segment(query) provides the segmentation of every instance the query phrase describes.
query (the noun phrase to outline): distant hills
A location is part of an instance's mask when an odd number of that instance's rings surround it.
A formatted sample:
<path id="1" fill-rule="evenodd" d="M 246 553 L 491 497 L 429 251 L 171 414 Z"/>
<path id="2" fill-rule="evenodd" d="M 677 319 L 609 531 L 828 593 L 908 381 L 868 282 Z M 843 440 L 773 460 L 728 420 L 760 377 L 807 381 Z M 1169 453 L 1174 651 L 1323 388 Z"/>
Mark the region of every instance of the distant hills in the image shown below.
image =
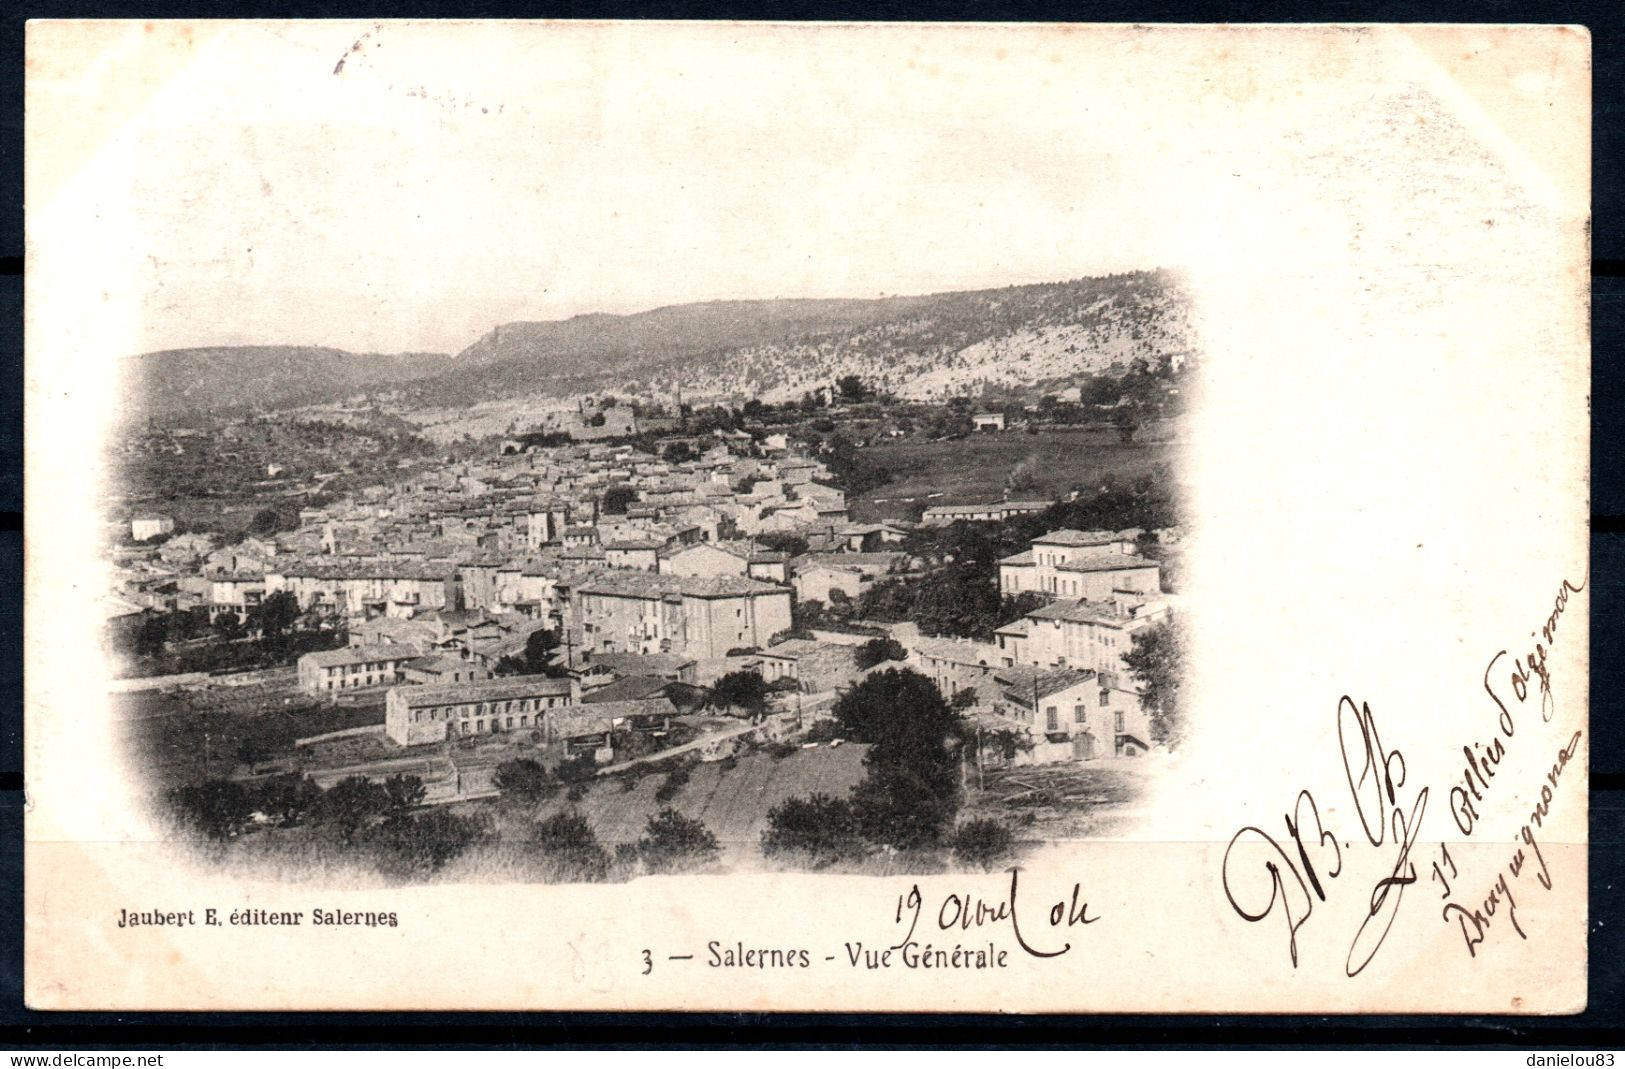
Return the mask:
<path id="1" fill-rule="evenodd" d="M 793 397 L 851 372 L 902 396 L 922 398 L 1064 382 L 1075 375 L 1124 367 L 1137 356 L 1152 360 L 1191 353 L 1190 298 L 1180 275 L 1163 270 L 998 289 L 873 299 L 718 301 L 664 307 L 631 315 L 591 314 L 559 320 L 498 325 L 459 354 L 356 354 L 328 348 L 263 346 L 177 350 L 144 354 L 126 361 L 129 397 L 148 415 L 244 408 L 278 408 L 385 392 L 410 406 L 454 407 L 538 394 L 559 396 L 600 391 L 670 397 L 680 384 L 686 396 L 728 394 L 772 400 Z"/>
<path id="2" fill-rule="evenodd" d="M 157 351 L 123 360 L 124 392 L 132 417 L 163 416 L 242 408 L 276 408 L 337 399 L 443 372 L 452 358 L 439 353 L 358 354 L 332 348 L 301 346 L 230 346 Z"/>

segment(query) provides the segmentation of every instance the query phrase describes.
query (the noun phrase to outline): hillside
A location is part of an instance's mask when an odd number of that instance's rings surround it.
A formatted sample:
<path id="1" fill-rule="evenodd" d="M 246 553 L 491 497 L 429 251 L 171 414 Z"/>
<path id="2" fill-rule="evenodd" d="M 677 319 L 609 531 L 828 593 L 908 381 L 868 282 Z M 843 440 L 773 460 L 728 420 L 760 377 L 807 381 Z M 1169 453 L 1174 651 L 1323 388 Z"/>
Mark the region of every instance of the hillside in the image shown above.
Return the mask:
<path id="1" fill-rule="evenodd" d="M 922 400 L 1035 386 L 1064 386 L 1080 375 L 1124 367 L 1139 357 L 1155 363 L 1194 350 L 1189 295 L 1177 273 L 1153 271 L 989 290 L 863 300 L 718 301 L 665 307 L 630 315 L 581 315 L 566 320 L 500 324 L 455 357 L 433 354 L 359 355 L 332 349 L 271 346 L 182 350 L 148 354 L 126 361 L 131 397 L 144 398 L 143 412 L 155 414 L 234 407 L 282 407 L 340 399 L 357 393 L 390 394 L 402 408 L 456 410 L 483 403 L 606 391 L 667 400 L 681 387 L 684 395 L 789 400 L 849 373 L 902 397 Z"/>
<path id="2" fill-rule="evenodd" d="M 688 393 L 724 392 L 771 401 L 789 400 L 847 374 L 859 374 L 871 385 L 908 399 L 927 400 L 1034 386 L 1064 386 L 1080 374 L 1119 371 L 1140 357 L 1154 364 L 1175 356 L 1189 357 L 1196 348 L 1188 293 L 1178 275 L 1160 271 L 920 298 L 873 326 L 739 348 L 686 365 L 667 365 L 624 389 L 664 396 L 680 381 Z"/>
<path id="3" fill-rule="evenodd" d="M 1022 386 L 1065 384 L 1079 374 L 1124 368 L 1137 357 L 1155 362 L 1194 351 L 1189 294 L 1177 273 L 1156 271 L 1000 289 L 866 300 L 713 302 L 664 308 L 629 316 L 585 316 L 557 323 L 519 323 L 500 326 L 460 354 L 450 370 L 403 391 L 420 404 L 450 406 L 539 394 L 561 395 L 605 391 L 667 400 L 680 387 L 686 396 L 726 395 L 786 401 L 851 373 L 902 397 L 922 400 Z"/>
<path id="4" fill-rule="evenodd" d="M 450 358 L 443 353 L 357 354 L 325 347 L 287 346 L 233 346 L 160 351 L 132 357 L 122 362 L 124 395 L 129 399 L 127 416 L 139 418 L 238 408 L 270 408 L 342 398 L 348 395 L 404 382 L 444 370 Z"/>

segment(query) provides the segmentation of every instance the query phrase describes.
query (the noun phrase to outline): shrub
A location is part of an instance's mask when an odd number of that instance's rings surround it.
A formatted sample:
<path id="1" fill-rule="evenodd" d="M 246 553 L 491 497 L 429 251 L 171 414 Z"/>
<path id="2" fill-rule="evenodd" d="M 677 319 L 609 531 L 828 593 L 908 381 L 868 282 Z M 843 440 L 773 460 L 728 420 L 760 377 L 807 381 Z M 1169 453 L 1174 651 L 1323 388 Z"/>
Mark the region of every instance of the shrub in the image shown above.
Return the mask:
<path id="1" fill-rule="evenodd" d="M 973 819 L 959 826 L 953 837 L 952 850 L 954 858 L 964 864 L 980 867 L 984 871 L 990 871 L 999 863 L 1009 857 L 1013 849 L 1013 835 L 1009 828 L 1001 822 L 989 819 Z"/>
<path id="2" fill-rule="evenodd" d="M 588 781 L 577 781 L 570 786 L 566 794 L 567 800 L 572 803 L 581 801 L 586 795 L 590 789 Z"/>
<path id="3" fill-rule="evenodd" d="M 811 742 L 823 743 L 846 737 L 840 724 L 833 720 L 823 719 L 815 722 L 806 733 L 804 741 Z"/>
<path id="4" fill-rule="evenodd" d="M 662 802 L 668 802 L 677 795 L 686 784 L 691 777 L 691 765 L 685 763 L 679 765 L 668 772 L 664 780 L 656 792 L 656 800 Z"/>
<path id="5" fill-rule="evenodd" d="M 426 788 L 420 777 L 401 774 L 397 774 L 387 778 L 384 782 L 383 787 L 387 797 L 390 810 L 394 812 L 405 812 L 421 805 L 426 795 Z"/>
<path id="6" fill-rule="evenodd" d="M 489 829 L 477 818 L 456 816 L 443 809 L 433 809 L 418 816 L 408 816 L 398 812 L 367 831 L 365 841 L 375 847 L 379 868 L 386 873 L 402 878 L 420 877 L 433 873 L 486 837 Z"/>
<path id="7" fill-rule="evenodd" d="M 493 784 L 504 794 L 530 802 L 546 799 L 558 790 L 558 784 L 552 780 L 544 766 L 534 759 L 521 758 L 506 761 L 499 764 L 493 777 Z"/>
<path id="8" fill-rule="evenodd" d="M 816 869 L 864 856 L 868 849 L 860 834 L 857 818 L 848 802 L 819 793 L 807 798 L 791 798 L 768 813 L 768 825 L 761 837 L 762 850 L 766 857 L 789 857 L 803 862 Z"/>
<path id="9" fill-rule="evenodd" d="M 375 818 L 390 809 L 390 798 L 384 788 L 362 776 L 351 776 L 343 779 L 325 792 L 315 812 L 317 819 L 337 827 L 346 843 L 352 842 L 358 832 Z"/>
<path id="10" fill-rule="evenodd" d="M 558 763 L 555 769 L 555 774 L 562 783 L 576 783 L 592 779 L 597 775 L 597 764 L 592 754 L 581 754 Z"/>
<path id="11" fill-rule="evenodd" d="M 878 664 L 890 661 L 907 661 L 907 652 L 898 641 L 890 637 L 877 637 L 857 647 L 854 651 L 854 664 L 860 670 L 866 670 Z"/>
<path id="12" fill-rule="evenodd" d="M 599 843 L 589 823 L 579 813 L 560 813 L 533 825 L 528 836 L 530 842 L 538 851 L 543 880 L 550 883 L 601 882 L 606 878 L 610 859 Z"/>
<path id="13" fill-rule="evenodd" d="M 280 825 L 296 825 L 319 805 L 323 791 L 312 780 L 300 773 L 291 772 L 262 780 L 258 786 L 255 803 L 259 811 Z"/>
<path id="14" fill-rule="evenodd" d="M 738 709 L 753 714 L 759 713 L 765 709 L 767 700 L 767 685 L 758 673 L 749 671 L 735 671 L 722 676 L 711 688 L 710 703 L 713 707 Z"/>
<path id="15" fill-rule="evenodd" d="M 220 841 L 234 837 L 247 822 L 253 809 L 251 798 L 240 784 L 226 780 L 212 779 L 172 790 L 165 796 L 168 806 L 184 825 L 203 834 L 208 839 Z"/>
<path id="16" fill-rule="evenodd" d="M 644 834 L 637 844 L 638 856 L 651 874 L 675 873 L 701 870 L 714 864 L 720 852 L 716 838 L 700 821 L 686 817 L 672 809 L 668 808 L 648 820 Z"/>

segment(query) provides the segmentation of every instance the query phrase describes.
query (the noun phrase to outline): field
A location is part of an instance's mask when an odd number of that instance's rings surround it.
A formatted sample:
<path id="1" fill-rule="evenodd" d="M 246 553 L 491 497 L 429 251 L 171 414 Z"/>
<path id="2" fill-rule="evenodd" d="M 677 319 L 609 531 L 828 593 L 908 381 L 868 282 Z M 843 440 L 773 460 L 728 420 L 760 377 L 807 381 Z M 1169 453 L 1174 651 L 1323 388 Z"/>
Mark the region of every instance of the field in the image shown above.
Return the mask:
<path id="1" fill-rule="evenodd" d="M 668 806 L 707 825 L 723 847 L 725 859 L 757 858 L 761 833 L 766 828 L 768 811 L 787 799 L 821 793 L 840 798 L 863 779 L 865 746 L 849 744 L 835 748 L 825 745 L 797 751 L 779 760 L 762 750 L 741 754 L 730 769 L 725 761 L 694 765 L 690 780 L 666 803 L 655 797 L 666 775 L 654 772 L 631 780 L 624 774 L 599 779 L 579 803 L 570 803 L 562 794 L 546 802 L 536 811 L 539 819 L 567 809 L 577 809 L 590 821 L 600 841 L 613 850 L 613 844 L 638 840 L 649 817 Z"/>
<path id="2" fill-rule="evenodd" d="M 1012 826 L 1018 839 L 1060 842 L 1115 834 L 1124 830 L 1143 792 L 1147 758 L 1019 767 L 987 773 L 983 789 L 972 793 L 960 819 L 991 818 L 1000 820 Z"/>
<path id="3" fill-rule="evenodd" d="M 200 691 L 165 692 L 151 691 L 111 696 L 117 735 L 134 767 L 140 767 L 143 785 L 154 791 L 210 777 L 226 776 L 243 763 L 240 748 L 246 739 L 259 748 L 260 760 L 288 757 L 294 739 L 337 730 L 384 722 L 381 694 L 375 703 L 350 707 L 312 703 L 309 697 L 290 687 L 252 695 L 236 692 L 245 688 L 218 688 Z"/>
<path id="4" fill-rule="evenodd" d="M 1080 485 L 1092 485 L 1109 473 L 1122 481 L 1133 479 L 1170 460 L 1174 447 L 1166 442 L 1123 444 L 1113 430 L 1068 430 L 1028 434 L 1020 432 L 969 435 L 962 439 L 937 442 L 917 439 L 881 443 L 862 449 L 863 458 L 894 474 L 892 481 L 849 501 L 852 519 L 864 522 L 890 518 L 917 518 L 922 508 L 939 505 L 995 501 L 1001 497 L 1007 476 L 1020 464 L 1032 476 L 1035 486 L 1011 494 L 1018 498 L 1054 500 Z"/>

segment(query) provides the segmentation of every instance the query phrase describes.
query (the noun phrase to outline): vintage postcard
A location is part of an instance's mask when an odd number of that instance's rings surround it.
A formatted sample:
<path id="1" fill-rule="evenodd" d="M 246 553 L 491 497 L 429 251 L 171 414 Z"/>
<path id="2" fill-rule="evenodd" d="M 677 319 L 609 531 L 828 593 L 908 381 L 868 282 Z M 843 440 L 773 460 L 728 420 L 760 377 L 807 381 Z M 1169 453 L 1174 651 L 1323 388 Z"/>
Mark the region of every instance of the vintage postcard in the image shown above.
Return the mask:
<path id="1" fill-rule="evenodd" d="M 26 993 L 35 1009 L 388 1009 L 1578 1013 L 1586 1005 L 1590 37 L 1579 27 L 48 21 L 29 26 L 27 66 Z"/>

